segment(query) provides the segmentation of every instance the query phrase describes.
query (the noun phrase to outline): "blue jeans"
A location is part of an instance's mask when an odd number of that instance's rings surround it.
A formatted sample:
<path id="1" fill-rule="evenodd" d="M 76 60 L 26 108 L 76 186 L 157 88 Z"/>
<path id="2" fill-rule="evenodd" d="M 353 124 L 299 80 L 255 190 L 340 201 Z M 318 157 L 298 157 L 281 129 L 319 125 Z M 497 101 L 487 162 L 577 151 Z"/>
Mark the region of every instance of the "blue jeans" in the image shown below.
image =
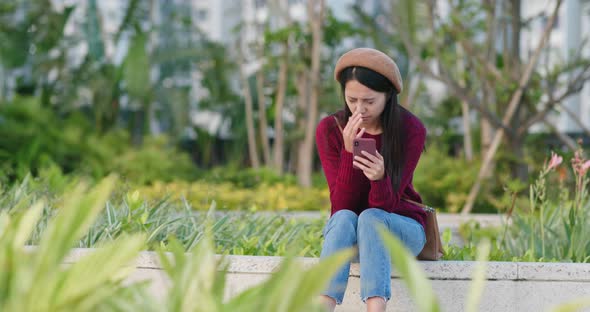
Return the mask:
<path id="1" fill-rule="evenodd" d="M 393 213 L 389 213 L 381 209 L 371 208 L 363 211 L 359 216 L 351 210 L 341 210 L 332 215 L 323 229 L 324 241 L 320 258 L 328 257 L 339 250 L 357 246 L 360 266 L 361 297 L 364 303 L 370 297 L 381 296 L 387 301 L 391 298 L 391 262 L 389 253 L 381 241 L 377 228 L 377 224 L 382 224 L 406 245 L 415 256 L 421 251 L 426 241 L 425 233 L 421 224 L 411 218 Z M 337 304 L 341 304 L 344 296 L 349 275 L 350 265 L 350 260 L 338 271 L 331 281 L 327 289 L 322 293 L 336 300 Z"/>

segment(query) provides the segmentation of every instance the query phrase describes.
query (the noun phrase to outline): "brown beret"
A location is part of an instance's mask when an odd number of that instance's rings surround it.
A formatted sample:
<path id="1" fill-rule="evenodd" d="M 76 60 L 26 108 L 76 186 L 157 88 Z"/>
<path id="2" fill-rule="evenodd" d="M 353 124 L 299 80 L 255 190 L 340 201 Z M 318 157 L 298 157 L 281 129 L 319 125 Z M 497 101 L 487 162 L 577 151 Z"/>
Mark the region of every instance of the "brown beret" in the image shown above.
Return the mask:
<path id="1" fill-rule="evenodd" d="M 401 94 L 403 87 L 403 83 L 401 75 L 397 65 L 391 58 L 382 52 L 371 48 L 357 48 L 347 52 L 340 57 L 336 64 L 334 72 L 334 77 L 337 81 L 341 71 L 348 67 L 357 66 L 368 68 L 382 75 L 388 79 Z"/>

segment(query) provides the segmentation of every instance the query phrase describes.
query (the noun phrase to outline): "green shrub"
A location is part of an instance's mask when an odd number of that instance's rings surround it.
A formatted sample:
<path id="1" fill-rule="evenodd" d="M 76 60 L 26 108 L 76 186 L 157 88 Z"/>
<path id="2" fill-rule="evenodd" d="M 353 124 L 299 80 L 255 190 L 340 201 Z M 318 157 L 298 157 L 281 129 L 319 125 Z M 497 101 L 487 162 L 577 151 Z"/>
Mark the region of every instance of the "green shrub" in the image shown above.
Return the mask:
<path id="1" fill-rule="evenodd" d="M 180 180 L 189 181 L 194 180 L 198 177 L 200 172 L 197 167 L 193 164 L 188 154 L 179 151 L 173 146 L 171 146 L 171 140 L 165 136 L 145 138 L 143 145 L 139 148 L 128 148 L 120 155 L 113 155 L 111 164 L 107 167 L 110 172 L 115 172 L 120 175 L 125 180 L 134 185 L 145 185 L 152 184 L 156 182 L 170 182 L 176 180 Z"/>
<path id="2" fill-rule="evenodd" d="M 413 181 L 413 185 L 420 194 L 424 202 L 443 211 L 450 212 L 457 212 L 461 209 L 478 174 L 479 168 L 479 162 L 477 161 L 470 163 L 462 159 L 449 156 L 436 145 L 431 145 L 423 154 L 415 171 Z M 497 211 L 494 207 L 486 198 L 485 192 L 492 192 L 484 188 L 483 195 L 478 196 L 474 208 L 474 212 L 484 212 Z"/>
<path id="3" fill-rule="evenodd" d="M 190 183 L 180 181 L 169 183 L 163 183 L 157 182 L 152 185 L 139 188 L 140 193 L 147 198 L 155 200 L 164 197 L 170 197 L 174 200 L 186 199 L 197 210 L 208 210 L 211 201 L 215 200 L 220 210 L 274 211 L 301 211 L 305 210 L 326 211 L 330 210 L 329 192 L 328 188 L 314 188 L 306 189 L 293 184 L 287 184 L 277 183 L 272 185 L 266 184 L 260 184 L 254 188 L 242 188 L 230 183 L 211 183 L 200 181 Z"/>
<path id="4" fill-rule="evenodd" d="M 125 187 L 118 183 L 105 208 L 97 218 L 95 222 L 77 243 L 78 247 L 94 247 L 115 239 L 120 236 L 133 233 L 139 233 L 147 236 L 147 249 L 165 248 L 171 239 L 175 238 L 188 250 L 192 249 L 203 237 L 207 216 L 212 212 L 206 211 L 195 211 L 188 201 L 177 201 L 164 197 L 146 201 L 139 191 L 126 192 Z M 247 211 L 226 214 L 220 213 L 210 217 L 214 229 L 213 234 L 217 252 L 242 255 L 286 255 L 291 254 L 315 257 L 319 256 L 321 248 L 322 231 L 327 215 L 317 219 L 291 219 L 285 216 L 275 215 L 261 215 Z M 0 189 L 0 211 L 15 213 L 23 211 L 40 198 L 47 198 L 43 210 L 43 217 L 35 229 L 30 241 L 31 244 L 38 244 L 46 227 L 49 218 L 59 212 L 59 208 L 69 199 L 71 190 L 79 183 L 79 179 L 69 178 L 56 185 L 65 189 L 63 193 L 56 193 L 49 189 L 44 178 L 28 178 L 18 184 Z"/>
<path id="5" fill-rule="evenodd" d="M 220 211 L 214 218 L 214 238 L 218 253 L 258 255 L 283 255 L 291 253 L 316 257 L 321 249 L 321 232 L 329 213 L 327 208 L 320 219 L 291 219 L 280 215 L 256 214 L 260 210 L 278 210 L 305 209 L 309 207 L 329 207 L 328 189 L 316 189 L 302 190 L 296 186 L 263 184 L 253 189 L 238 189 L 231 183 L 219 184 L 172 182 L 137 188 L 127 185 L 118 184 L 105 210 L 78 245 L 90 247 L 116 238 L 126 233 L 143 233 L 148 236 L 149 249 L 167 245 L 172 237 L 177 237 L 187 250 L 193 247 L 202 237 L 206 212 L 214 201 L 221 210 L 237 209 L 242 211 L 229 213 Z M 560 192 L 549 192 L 544 179 L 552 175 L 547 171 L 531 190 L 531 205 L 519 206 L 520 202 L 515 200 L 515 208 L 506 212 L 512 216 L 512 221 L 501 228 L 485 228 L 476 223 L 463 224 L 459 231 L 466 240 L 466 245 L 461 247 L 449 245 L 450 232 L 444 232 L 443 239 L 447 246 L 446 260 L 475 260 L 477 244 L 484 239 L 491 242 L 490 259 L 496 261 L 565 261 L 588 262 L 590 253 L 589 229 L 585 226 L 589 221 L 590 201 L 587 196 L 588 179 L 578 175 L 579 185 L 571 196 L 566 187 L 562 187 Z M 48 198 L 44 211 L 44 216 L 35 231 L 30 242 L 38 242 L 45 227 L 46 221 L 68 198 L 68 194 L 78 180 L 73 176 L 65 175 L 56 167 L 44 171 L 48 177 L 27 178 L 18 184 L 4 184 L 0 189 L 0 209 L 17 212 L 41 197 Z"/>
<path id="6" fill-rule="evenodd" d="M 56 171 L 55 167 L 65 174 L 83 175 L 99 179 L 113 172 L 120 174 L 129 183 L 133 185 L 149 184 L 159 180 L 167 182 L 178 179 L 193 180 L 200 174 L 187 154 L 179 151 L 171 139 L 164 136 L 156 137 L 146 137 L 143 145 L 139 148 L 131 147 L 128 133 L 122 130 L 113 130 L 103 134 L 98 134 L 88 122 L 87 118 L 75 113 L 62 117 L 57 116 L 52 110 L 41 106 L 36 98 L 17 98 L 11 103 L 0 105 L 0 171 L 3 176 L 0 180 L 11 182 L 20 180 L 30 173 L 36 177 L 44 170 Z"/>
<path id="7" fill-rule="evenodd" d="M 482 239 L 490 240 L 492 244 L 490 259 L 498 261 L 511 261 L 590 262 L 590 230 L 587 225 L 590 224 L 590 198 L 588 194 L 588 187 L 589 179 L 586 175 L 590 169 L 590 160 L 583 158 L 583 152 L 580 148 L 575 154 L 572 161 L 572 171 L 576 181 L 574 189 L 570 192 L 560 166 L 562 158 L 554 154 L 549 162 L 545 162 L 537 180 L 530 186 L 528 203 L 515 200 L 513 205 L 506 213 L 509 219 L 503 226 L 496 228 L 483 228 L 477 223 L 468 223 L 461 226 L 460 231 L 467 243 L 464 247 L 448 246 L 446 259 L 472 260 L 474 256 L 475 244 Z M 555 170 L 559 173 L 558 179 L 554 183 L 552 174 Z M 442 239 L 448 243 L 451 234 L 446 232 Z M 515 193 L 512 198 L 517 198 Z"/>
<path id="8" fill-rule="evenodd" d="M 243 167 L 223 166 L 225 167 L 217 167 L 210 170 L 199 179 L 211 183 L 230 183 L 239 188 L 255 188 L 264 184 L 271 185 L 279 183 L 287 185 L 296 185 L 297 183 L 296 177 L 290 174 L 278 175 L 274 169 L 268 168 L 262 168 L 258 169 Z"/>
<path id="9" fill-rule="evenodd" d="M 68 118 L 59 118 L 50 110 L 41 106 L 36 98 L 17 98 L 12 103 L 0 105 L 0 155 L 1 171 L 13 181 L 22 178 L 31 172 L 35 175 L 44 167 L 56 164 L 65 172 L 83 172 L 102 177 L 106 174 L 104 167 L 107 161 L 103 147 L 97 148 L 93 145 L 97 139 L 83 119 L 72 116 Z"/>

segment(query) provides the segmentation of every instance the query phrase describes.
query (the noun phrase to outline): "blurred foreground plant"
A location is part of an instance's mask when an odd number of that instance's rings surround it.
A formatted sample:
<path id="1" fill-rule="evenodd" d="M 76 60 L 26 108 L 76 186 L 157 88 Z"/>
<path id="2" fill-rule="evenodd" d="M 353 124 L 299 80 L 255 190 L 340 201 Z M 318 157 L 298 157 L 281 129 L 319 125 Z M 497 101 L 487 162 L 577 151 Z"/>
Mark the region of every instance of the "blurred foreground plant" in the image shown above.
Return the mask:
<path id="1" fill-rule="evenodd" d="M 352 250 L 345 250 L 307 269 L 292 257 L 287 257 L 278 270 L 266 281 L 232 298 L 224 298 L 227 262 L 217 260 L 211 233 L 213 229 L 211 222 L 207 221 L 202 239 L 186 255 L 185 247 L 172 237 L 165 251 L 160 248 L 159 255 L 169 287 L 160 300 L 156 299 L 148 292 L 147 283 L 123 283 L 135 269 L 133 261 L 145 246 L 146 237 L 142 235 L 121 235 L 70 265 L 63 266 L 70 249 L 91 226 L 103 209 L 115 186 L 115 178 L 109 177 L 90 190 L 82 183 L 73 189 L 44 230 L 38 246 L 27 248 L 26 244 L 41 218 L 45 203 L 39 200 L 28 209 L 20 209 L 32 198 L 16 194 L 17 202 L 13 207 L 1 209 L 0 217 L 0 311 L 11 311 L 200 311 L 206 312 L 225 311 L 322 311 L 316 296 L 326 286 L 336 269 L 352 256 Z M 130 203 L 135 210 L 138 202 L 132 194 Z"/>
<path id="2" fill-rule="evenodd" d="M 110 176 L 89 192 L 83 184 L 71 191 L 59 214 L 51 222 L 45 231 L 37 247 L 32 250 L 25 249 L 25 245 L 41 216 L 44 204 L 40 200 L 27 210 L 12 213 L 4 209 L 0 215 L 0 302 L 0 311 L 95 311 L 99 310 L 122 311 L 131 311 L 125 303 L 134 302 L 140 307 L 141 302 L 135 302 L 134 293 L 143 289 L 141 284 L 123 286 L 122 281 L 134 269 L 128 265 L 143 247 L 145 239 L 142 235 L 123 236 L 114 242 L 106 244 L 92 254 L 71 265 L 63 267 L 64 260 L 73 245 L 90 227 L 102 209 L 113 188 L 114 179 Z"/>
<path id="3" fill-rule="evenodd" d="M 415 305 L 415 310 L 421 312 L 437 312 L 441 311 L 441 306 L 431 284 L 427 278 L 419 263 L 403 243 L 395 236 L 391 234 L 383 226 L 380 230 L 381 237 L 391 256 L 392 264 L 400 274 Z M 465 307 L 465 311 L 470 312 L 478 311 L 480 300 L 483 294 L 486 280 L 487 261 L 491 246 L 490 242 L 486 238 L 479 243 L 476 249 L 476 262 L 474 270 L 472 274 L 472 281 L 466 298 Z M 550 311 L 556 312 L 577 311 L 590 306 L 590 297 L 582 298 L 554 307 Z"/>
<path id="4" fill-rule="evenodd" d="M 264 282 L 248 289 L 232 298 L 226 299 L 225 287 L 227 264 L 224 260 L 217 260 L 214 251 L 214 246 L 209 233 L 205 236 L 190 254 L 186 254 L 182 245 L 173 240 L 167 249 L 172 253 L 159 252 L 159 257 L 165 271 L 171 282 L 171 286 L 160 306 L 151 311 L 190 311 L 215 312 L 232 311 L 255 312 L 267 311 L 292 312 L 323 311 L 318 300 L 317 296 L 327 285 L 329 281 L 338 268 L 353 255 L 353 250 L 344 250 L 320 262 L 310 268 L 306 268 L 294 258 L 290 256 L 285 258 L 278 269 Z"/>

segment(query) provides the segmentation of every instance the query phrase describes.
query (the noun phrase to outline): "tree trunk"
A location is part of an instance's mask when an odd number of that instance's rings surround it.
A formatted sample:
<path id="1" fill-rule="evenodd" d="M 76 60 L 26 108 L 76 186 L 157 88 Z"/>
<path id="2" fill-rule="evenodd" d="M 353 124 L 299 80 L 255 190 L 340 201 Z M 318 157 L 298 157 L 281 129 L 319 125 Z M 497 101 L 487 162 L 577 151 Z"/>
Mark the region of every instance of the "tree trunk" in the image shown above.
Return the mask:
<path id="1" fill-rule="evenodd" d="M 5 78 L 5 70 L 1 63 L 0 64 L 0 105 L 3 104 L 5 95 L 4 96 Z"/>
<path id="2" fill-rule="evenodd" d="M 465 159 L 470 163 L 473 159 L 473 149 L 472 144 L 471 127 L 470 118 L 469 114 L 470 114 L 468 105 L 466 101 L 462 100 L 461 103 L 462 107 L 463 125 L 464 132 L 463 139 L 464 151 Z"/>
<path id="3" fill-rule="evenodd" d="M 285 41 L 284 46 L 283 56 L 280 63 L 279 68 L 278 84 L 275 102 L 275 119 L 274 128 L 275 132 L 274 147 L 274 167 L 277 173 L 282 175 L 284 167 L 284 137 L 283 120 L 282 116 L 286 93 L 289 55 L 288 56 L 289 43 Z"/>
<path id="4" fill-rule="evenodd" d="M 484 158 L 489 151 L 492 144 L 494 133 L 494 129 L 489 119 L 482 117 L 480 122 L 481 132 L 481 157 Z M 493 93 L 494 91 L 484 86 L 483 95 L 484 98 L 483 105 L 490 107 L 492 103 L 495 103 Z M 490 169 L 484 173 L 484 179 L 490 178 L 492 173 L 495 166 L 495 162 L 493 160 L 489 167 Z"/>
<path id="5" fill-rule="evenodd" d="M 512 136 L 506 136 L 507 146 L 509 146 L 511 155 L 515 160 L 509 162 L 511 173 L 511 177 L 514 179 L 518 179 L 525 183 L 528 179 L 528 165 L 522 161 L 525 157 L 524 148 L 524 141 L 528 131 L 525 131 L 521 133 L 515 131 Z M 513 129 L 517 129 L 522 124 L 526 122 L 527 106 L 522 99 L 522 103 L 517 108 L 511 127 Z"/>
<path id="6" fill-rule="evenodd" d="M 259 131 L 262 149 L 263 153 L 263 157 L 265 166 L 271 166 L 271 157 L 269 144 L 268 131 L 267 133 L 268 126 L 268 122 L 266 116 L 266 101 L 264 91 L 264 75 L 263 68 L 260 68 L 256 75 L 256 85 L 258 97 L 258 105 L 259 127 Z"/>
<path id="7" fill-rule="evenodd" d="M 511 19 L 511 32 L 510 55 L 510 66 L 515 72 L 515 76 L 520 72 L 521 66 L 520 49 L 521 17 L 521 7 L 520 0 L 511 0 L 510 2 L 509 15 Z M 517 134 L 508 138 L 510 147 L 514 157 L 519 160 L 524 159 L 524 138 L 527 132 L 523 135 Z M 528 178 L 528 168 L 526 164 L 521 161 L 514 161 L 511 166 L 512 178 L 517 178 L 524 182 L 526 182 Z M 526 121 L 526 107 L 523 105 L 519 105 L 515 117 L 513 125 L 513 129 L 518 129 L 518 126 Z"/>
<path id="8" fill-rule="evenodd" d="M 255 135 L 256 130 L 255 130 L 253 114 L 253 101 L 248 80 L 245 73 L 243 69 L 244 63 L 243 49 L 238 48 L 238 62 L 240 79 L 242 86 L 243 93 L 245 105 L 245 113 L 247 133 L 248 147 L 249 158 L 253 168 L 259 168 L 260 166 Z M 242 45 L 239 43 L 238 47 Z"/>
<path id="9" fill-rule="evenodd" d="M 312 35 L 311 60 L 311 68 L 309 80 L 310 88 L 310 92 L 308 110 L 306 116 L 306 124 L 304 141 L 299 152 L 298 160 L 299 164 L 298 169 L 298 180 L 300 185 L 306 187 L 311 187 L 312 181 L 311 177 L 313 166 L 313 158 L 315 130 L 318 116 L 319 81 L 321 60 L 322 30 L 324 7 L 324 0 L 314 1 L 308 0 L 308 14 Z"/>
<path id="10" fill-rule="evenodd" d="M 289 47 L 290 36 L 287 37 L 283 43 L 283 53 L 279 65 L 279 70 L 275 101 L 275 118 L 274 129 L 275 133 L 274 144 L 274 165 L 275 171 L 279 174 L 283 174 L 284 170 L 285 147 L 284 144 L 284 125 L 282 116 L 285 103 L 286 93 L 288 81 L 289 59 Z M 282 16 L 283 22 L 284 22 L 283 27 L 289 27 L 291 23 L 290 18 L 289 6 L 287 0 L 274 0 L 269 4 L 275 6 L 274 12 Z"/>
<path id="11" fill-rule="evenodd" d="M 421 82 L 421 77 L 419 73 L 414 74 L 409 80 L 408 87 L 408 92 L 403 92 L 400 101 L 402 106 L 407 109 L 410 110 L 411 105 L 413 105 L 415 100 L 419 93 Z M 410 68 L 409 72 L 415 72 L 415 69 L 412 64 L 410 64 L 411 68 Z"/>
<path id="12" fill-rule="evenodd" d="M 145 127 L 145 110 L 142 104 L 142 107 L 137 109 L 133 113 L 133 117 L 131 125 L 131 141 L 133 146 L 137 147 L 141 147 L 143 143 L 143 139 Z"/>
<path id="13" fill-rule="evenodd" d="M 301 186 L 305 186 L 307 182 L 310 184 L 311 178 L 307 181 L 303 175 L 306 170 L 308 158 L 307 160 L 306 157 L 308 148 L 306 144 L 307 124 L 310 101 L 309 103 L 310 95 L 310 87 L 311 85 L 310 80 L 311 76 L 308 70 L 305 67 L 298 75 L 296 84 L 298 96 L 297 105 L 298 114 L 297 115 L 297 127 L 302 134 L 304 134 L 297 144 L 297 151 L 295 157 L 297 164 L 297 171 L 298 182 Z"/>
<path id="14" fill-rule="evenodd" d="M 512 178 L 518 179 L 526 183 L 528 176 L 528 166 L 522 161 L 525 159 L 524 154 L 524 149 L 523 147 L 525 135 L 520 135 L 515 136 L 511 137 L 508 141 L 510 147 L 510 151 L 515 160 L 511 162 L 511 172 Z"/>
<path id="15" fill-rule="evenodd" d="M 513 69 L 520 71 L 520 45 L 521 23 L 521 0 L 510 0 L 510 7 L 511 29 L 511 44 L 510 48 L 511 54 L 511 60 L 510 64 Z"/>
<path id="16" fill-rule="evenodd" d="M 463 129 L 464 130 L 463 137 L 463 146 L 464 156 L 467 161 L 470 162 L 473 160 L 473 152 L 471 134 L 471 128 L 468 103 L 464 100 L 461 100 L 462 115 Z M 465 70 L 464 59 L 464 53 L 461 47 L 457 45 L 457 53 L 460 57 L 459 62 L 457 62 L 457 69 L 461 78 L 462 74 Z M 464 79 L 460 79 L 459 83 L 462 87 L 466 87 L 466 83 Z"/>
<path id="17" fill-rule="evenodd" d="M 492 141 L 493 135 L 493 129 L 488 119 L 482 117 L 480 121 L 481 133 L 481 153 L 482 159 L 489 152 Z M 485 175 L 486 179 L 490 176 L 488 171 Z M 490 166 L 493 168 L 493 164 Z"/>

